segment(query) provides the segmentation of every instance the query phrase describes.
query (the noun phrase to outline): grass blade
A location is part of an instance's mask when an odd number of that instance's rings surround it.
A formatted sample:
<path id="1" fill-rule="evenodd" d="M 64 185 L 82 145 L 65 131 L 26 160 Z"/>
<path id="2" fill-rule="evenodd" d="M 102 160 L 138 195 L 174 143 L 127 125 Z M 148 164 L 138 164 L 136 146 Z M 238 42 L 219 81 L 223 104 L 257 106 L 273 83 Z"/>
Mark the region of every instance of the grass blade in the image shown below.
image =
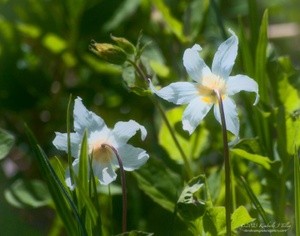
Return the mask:
<path id="1" fill-rule="evenodd" d="M 46 155 L 42 149 L 37 143 L 35 138 L 30 130 L 26 124 L 26 133 L 29 139 L 30 143 L 33 148 L 42 174 L 47 184 L 52 197 L 54 202 L 56 206 L 57 211 L 60 216 L 69 235 L 86 235 L 85 229 L 81 221 L 77 210 L 71 198 L 56 174 L 48 159 Z M 72 211 L 69 210 L 71 207 Z M 76 220 L 74 220 L 74 215 Z"/>

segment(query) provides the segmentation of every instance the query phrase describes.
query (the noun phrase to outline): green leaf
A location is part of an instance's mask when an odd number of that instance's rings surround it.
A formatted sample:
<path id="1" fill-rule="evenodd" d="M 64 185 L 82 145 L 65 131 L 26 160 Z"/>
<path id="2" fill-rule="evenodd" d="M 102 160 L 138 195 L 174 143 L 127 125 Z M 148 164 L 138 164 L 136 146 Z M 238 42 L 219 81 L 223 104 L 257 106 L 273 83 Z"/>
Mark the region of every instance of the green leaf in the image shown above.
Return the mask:
<path id="1" fill-rule="evenodd" d="M 165 78 L 169 77 L 169 76 L 171 72 L 170 73 L 170 68 L 163 64 L 159 62 L 154 60 L 150 60 L 150 65 L 153 71 L 160 77 Z"/>
<path id="2" fill-rule="evenodd" d="M 261 216 L 264 221 L 265 224 L 268 224 L 268 218 L 266 213 L 264 209 L 260 203 L 260 202 L 255 195 L 253 191 L 249 185 L 243 177 L 241 175 L 241 182 L 248 195 L 258 212 Z"/>
<path id="3" fill-rule="evenodd" d="M 203 227 L 206 234 L 204 235 L 209 236 L 213 236 L 220 235 L 220 232 L 225 232 L 226 227 L 225 216 L 225 207 L 210 207 L 212 208 L 208 208 L 203 217 Z"/>
<path id="4" fill-rule="evenodd" d="M 37 26 L 29 24 L 19 23 L 17 25 L 18 30 L 27 36 L 31 37 L 32 38 L 38 38 L 41 34 L 41 30 Z"/>
<path id="5" fill-rule="evenodd" d="M 195 39 L 199 34 L 199 33 L 202 28 L 210 5 L 210 1 L 208 0 L 192 0 L 188 5 L 185 12 L 184 13 L 184 32 L 191 42 L 195 40 Z"/>
<path id="6" fill-rule="evenodd" d="M 18 179 L 7 189 L 5 190 L 4 195 L 7 201 L 11 204 L 16 207 L 23 208 L 29 207 L 31 208 L 35 208 L 44 206 L 48 205 L 52 202 L 50 194 L 46 185 L 42 181 L 38 180 L 34 180 L 26 181 L 22 179 Z"/>
<path id="7" fill-rule="evenodd" d="M 116 235 L 117 236 L 153 236 L 154 234 L 155 233 L 151 233 L 140 231 L 134 230 L 132 231 Z"/>
<path id="8" fill-rule="evenodd" d="M 208 138 L 208 131 L 204 127 L 200 125 L 200 127 L 191 135 L 182 129 L 182 115 L 185 107 L 177 107 L 170 110 L 165 113 L 172 127 L 174 128 L 176 137 L 177 137 L 178 141 L 182 148 L 185 152 L 188 158 L 193 159 L 197 159 L 200 155 L 201 151 L 206 147 Z M 165 150 L 169 153 L 170 157 L 179 163 L 182 163 L 182 158 L 180 153 L 177 148 L 174 148 L 175 144 L 173 139 L 165 123 L 162 123 L 161 127 L 160 127 L 158 139 L 159 139 L 159 144 L 164 147 Z"/>
<path id="9" fill-rule="evenodd" d="M 69 194 L 64 187 L 64 186 L 60 181 L 49 161 L 46 155 L 39 145 L 37 144 L 36 140 L 30 130 L 27 126 L 25 126 L 27 135 L 29 139 L 30 143 L 33 148 L 35 155 L 37 161 L 40 168 L 41 173 L 45 180 L 47 184 L 54 203 L 55 203 L 56 209 L 62 220 L 67 231 L 71 235 L 87 235 L 85 230 L 84 225 L 80 218 L 76 207 Z M 72 210 L 71 212 L 70 207 Z"/>
<path id="10" fill-rule="evenodd" d="M 267 33 L 268 29 L 268 11 L 267 9 L 264 13 L 259 33 L 259 37 L 256 50 L 255 61 L 255 78 L 259 86 L 259 89 L 260 99 L 267 104 L 270 104 L 270 98 L 268 94 L 268 79 L 266 71 L 267 51 L 268 37 Z"/>
<path id="11" fill-rule="evenodd" d="M 178 188 L 182 185 L 180 176 L 175 173 L 171 171 L 159 161 L 154 158 L 151 158 L 144 167 L 132 173 L 136 178 L 138 182 L 139 187 L 154 201 L 167 210 L 173 212 L 175 208 L 175 204 L 178 198 L 177 194 Z"/>
<path id="12" fill-rule="evenodd" d="M 165 5 L 163 1 L 159 0 L 152 0 L 152 2 L 160 13 L 163 15 L 163 18 L 167 25 L 169 30 L 174 33 L 181 42 L 187 42 L 187 38 L 185 36 L 183 32 L 183 26 L 180 21 L 179 21 L 174 17 L 172 15 L 169 8 Z"/>
<path id="13" fill-rule="evenodd" d="M 2 129 L 0 129 L 0 160 L 4 158 L 9 152 L 13 146 L 15 141 L 15 139 L 13 135 Z"/>
<path id="14" fill-rule="evenodd" d="M 88 157 L 89 159 L 88 152 L 87 129 L 84 133 L 81 144 L 79 160 L 79 164 L 78 179 L 79 183 L 76 182 L 76 184 L 80 184 L 82 188 L 82 191 L 88 191 L 88 178 L 89 180 L 88 173 L 88 162 L 89 164 Z"/>
<path id="15" fill-rule="evenodd" d="M 124 23 L 125 20 L 134 14 L 141 2 L 140 0 L 124 0 L 126 1 L 122 1 L 121 5 L 116 9 L 115 13 L 112 17 L 112 18 L 107 21 L 107 22 L 103 27 L 104 30 L 107 31 L 111 31 L 119 26 Z"/>
<path id="16" fill-rule="evenodd" d="M 296 87 L 292 86 L 288 79 L 289 75 L 287 70 L 284 74 L 278 83 L 278 92 L 280 101 L 283 105 L 285 114 L 286 114 L 285 121 L 285 127 L 286 137 L 283 138 L 286 143 L 286 147 L 288 154 L 293 155 L 294 153 L 294 147 L 300 145 L 300 119 L 297 113 L 300 108 L 300 98 L 298 90 Z M 284 58 L 280 58 L 282 67 L 284 63 Z M 283 135 L 285 134 L 280 134 Z"/>
<path id="17" fill-rule="evenodd" d="M 294 189 L 295 209 L 295 235 L 299 235 L 300 233 L 300 165 L 299 161 L 300 155 L 300 151 L 299 146 L 297 146 L 295 147 L 294 164 Z"/>
<path id="18" fill-rule="evenodd" d="M 259 165 L 260 165 L 266 169 L 269 170 L 271 169 L 273 163 L 276 163 L 274 162 L 273 162 L 267 157 L 257 154 L 250 153 L 242 149 L 235 148 L 230 150 L 231 153 L 238 157 L 240 157 L 248 160 Z"/>
<path id="19" fill-rule="evenodd" d="M 44 46 L 45 47 L 52 52 L 56 54 L 58 54 L 65 50 L 67 48 L 67 44 L 66 41 L 57 35 L 55 34 L 49 33 L 45 35 L 42 41 Z"/>
<path id="20" fill-rule="evenodd" d="M 239 228 L 239 227 L 249 223 L 255 220 L 255 219 L 250 216 L 247 210 L 244 206 L 240 206 L 234 211 L 231 217 L 231 224 L 232 230 Z"/>
<path id="21" fill-rule="evenodd" d="M 137 74 L 136 68 L 131 64 L 131 63 L 127 62 L 123 64 L 122 76 L 127 88 L 131 91 L 141 96 L 149 95 L 150 93 L 148 90 L 148 86 L 144 80 L 144 78 L 141 78 L 141 76 Z"/>
<path id="22" fill-rule="evenodd" d="M 186 220 L 191 221 L 196 219 L 200 217 L 204 214 L 206 207 L 205 201 L 206 201 L 205 179 L 205 175 L 201 175 L 199 176 L 194 178 L 190 180 L 187 186 L 185 186 L 181 194 L 177 203 L 177 210 L 180 215 Z"/>

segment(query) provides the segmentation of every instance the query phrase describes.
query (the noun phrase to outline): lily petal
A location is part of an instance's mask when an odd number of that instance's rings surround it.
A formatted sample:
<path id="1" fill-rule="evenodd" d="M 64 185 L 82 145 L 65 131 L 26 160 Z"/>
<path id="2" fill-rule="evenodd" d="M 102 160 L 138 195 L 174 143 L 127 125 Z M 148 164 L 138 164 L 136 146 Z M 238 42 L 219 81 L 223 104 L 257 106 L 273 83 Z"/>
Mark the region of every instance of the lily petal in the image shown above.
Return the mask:
<path id="1" fill-rule="evenodd" d="M 259 102 L 258 86 L 257 82 L 245 75 L 237 75 L 235 76 L 230 76 L 227 81 L 227 92 L 229 96 L 232 95 L 233 95 L 241 91 L 255 92 L 256 93 L 256 97 L 255 101 L 253 105 L 255 105 Z"/>
<path id="2" fill-rule="evenodd" d="M 202 119 L 204 118 L 211 108 L 212 106 L 213 105 L 202 101 L 200 96 L 192 100 L 187 107 L 184 112 L 183 115 L 182 124 L 183 122 L 183 129 L 189 132 L 189 134 L 192 134 L 193 132 L 199 124 Z"/>
<path id="3" fill-rule="evenodd" d="M 147 134 L 147 132 L 145 128 L 141 125 L 137 123 L 137 122 L 133 120 L 129 120 L 128 122 L 117 122 L 114 127 L 112 131 L 114 138 L 120 146 L 124 144 L 140 130 L 141 132 L 141 139 L 144 140 Z"/>
<path id="4" fill-rule="evenodd" d="M 146 162 L 149 158 L 149 156 L 144 149 L 138 148 L 128 144 L 126 144 L 124 145 L 118 149 L 119 154 L 122 160 L 122 165 L 123 163 L 124 170 L 128 171 L 132 171 L 139 168 L 141 166 L 146 163 Z M 118 161 L 117 163 L 114 157 L 114 162 L 115 166 L 119 167 Z"/>
<path id="5" fill-rule="evenodd" d="M 198 91 L 195 84 L 194 83 L 186 82 L 180 82 L 172 83 L 169 85 L 159 90 L 156 90 L 153 85 L 151 81 L 149 79 L 150 88 L 155 94 L 164 99 L 170 102 L 172 102 L 178 105 L 180 104 L 184 104 L 188 103 L 198 95 Z"/>
<path id="6" fill-rule="evenodd" d="M 202 49 L 199 44 L 195 44 L 192 48 L 189 48 L 185 50 L 183 57 L 183 63 L 189 75 L 194 81 L 199 82 L 200 82 L 204 75 L 211 74 L 210 68 L 205 64 L 204 60 L 200 57 L 199 53 Z"/>
<path id="7" fill-rule="evenodd" d="M 226 126 L 227 130 L 234 134 L 237 138 L 239 134 L 239 121 L 235 102 L 230 98 L 228 97 L 223 100 L 223 105 L 225 116 Z M 215 117 L 220 124 L 221 124 L 221 120 L 220 115 L 219 106 L 217 103 L 214 107 L 214 113 Z"/>
<path id="8" fill-rule="evenodd" d="M 237 55 L 238 45 L 238 39 L 234 32 L 230 30 L 229 30 L 232 35 L 232 36 L 220 45 L 216 53 L 215 54 L 212 65 L 212 73 L 218 75 L 223 78 L 227 79 L 231 72 Z"/>
<path id="9" fill-rule="evenodd" d="M 99 165 L 99 163 L 95 162 L 94 164 L 93 162 L 93 167 L 94 175 L 99 179 L 100 183 L 104 185 L 108 185 L 109 184 L 115 180 L 117 176 L 111 164 L 112 163 L 103 164 Z"/>
<path id="10" fill-rule="evenodd" d="M 65 133 L 55 132 L 56 136 L 53 141 L 54 146 L 59 150 L 61 150 L 67 152 L 68 152 L 68 148 L 67 133 Z M 75 158 L 77 158 L 78 157 L 79 147 L 81 140 L 77 133 L 70 133 L 71 152 L 71 155 Z"/>
<path id="11" fill-rule="evenodd" d="M 108 129 L 107 128 L 102 118 L 98 116 L 94 113 L 86 109 L 87 108 L 83 105 L 82 100 L 79 96 L 75 99 L 74 110 L 74 130 L 80 134 L 83 134 L 85 129 L 88 129 L 88 131 L 93 131 L 97 130 Z"/>

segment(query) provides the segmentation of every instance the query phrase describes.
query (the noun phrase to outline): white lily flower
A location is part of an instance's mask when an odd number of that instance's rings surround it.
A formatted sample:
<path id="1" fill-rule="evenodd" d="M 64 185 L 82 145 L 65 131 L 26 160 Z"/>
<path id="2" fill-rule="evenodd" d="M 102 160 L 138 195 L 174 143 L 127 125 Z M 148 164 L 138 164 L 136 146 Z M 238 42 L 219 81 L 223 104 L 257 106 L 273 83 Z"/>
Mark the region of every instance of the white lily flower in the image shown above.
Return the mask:
<path id="1" fill-rule="evenodd" d="M 136 169 L 145 164 L 149 157 L 145 150 L 133 146 L 126 143 L 130 138 L 135 135 L 137 131 L 141 130 L 141 139 L 144 140 L 147 134 L 146 129 L 133 120 L 129 120 L 128 122 L 117 122 L 113 129 L 108 128 L 101 117 L 90 111 L 89 112 L 82 103 L 82 99 L 78 97 L 75 101 L 74 108 L 74 128 L 75 132 L 70 134 L 71 144 L 71 154 L 75 159 L 72 164 L 74 168 L 75 173 L 78 172 L 79 156 L 81 143 L 85 130 L 87 130 L 87 137 L 89 152 L 93 159 L 92 165 L 94 174 L 99 180 L 101 184 L 107 185 L 116 179 L 117 176 L 115 171 L 119 166 L 117 158 L 111 147 L 117 150 L 122 162 L 124 170 L 131 171 Z M 67 152 L 67 134 L 56 132 L 56 136 L 53 143 L 57 149 Z M 70 175 L 67 170 L 66 179 L 66 183 L 72 190 L 74 187 L 71 183 Z"/>
<path id="2" fill-rule="evenodd" d="M 245 75 L 240 75 L 230 76 L 231 71 L 237 55 L 238 45 L 238 39 L 234 32 L 229 30 L 232 36 L 220 45 L 213 59 L 211 71 L 199 54 L 202 48 L 197 43 L 193 47 L 185 50 L 183 57 L 183 63 L 187 71 L 193 82 L 175 82 L 159 90 L 155 89 L 151 81 L 149 81 L 151 90 L 160 97 L 170 102 L 177 104 L 188 104 L 184 112 L 182 120 L 183 125 L 183 129 L 187 131 L 191 134 L 196 128 L 213 106 L 216 120 L 221 124 L 220 112 L 216 92 L 219 93 L 222 99 L 225 115 L 227 129 L 237 137 L 239 134 L 239 121 L 236 109 L 236 105 L 231 96 L 241 91 L 256 92 L 256 99 L 253 105 L 256 105 L 259 99 L 257 82 Z"/>

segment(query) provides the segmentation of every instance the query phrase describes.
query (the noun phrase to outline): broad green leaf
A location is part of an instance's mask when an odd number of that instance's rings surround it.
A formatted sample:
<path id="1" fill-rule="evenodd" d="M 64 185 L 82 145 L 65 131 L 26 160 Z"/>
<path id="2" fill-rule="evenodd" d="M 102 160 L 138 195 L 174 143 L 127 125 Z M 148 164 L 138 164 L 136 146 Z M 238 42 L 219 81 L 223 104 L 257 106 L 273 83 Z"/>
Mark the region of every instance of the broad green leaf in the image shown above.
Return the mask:
<path id="1" fill-rule="evenodd" d="M 42 181 L 38 180 L 33 180 L 27 181 L 22 179 L 18 179 L 7 189 L 5 190 L 4 194 L 7 201 L 11 204 L 16 207 L 23 208 L 29 207 L 31 208 L 35 208 L 44 206 L 48 205 L 52 202 L 50 194 L 46 185 Z"/>
<path id="2" fill-rule="evenodd" d="M 169 8 L 164 3 L 164 1 L 158 0 L 152 0 L 152 2 L 160 13 L 162 14 L 163 18 L 167 25 L 169 30 L 173 32 L 181 42 L 186 42 L 187 40 L 183 32 L 183 26 L 180 21 L 179 21 L 174 17 L 172 15 Z"/>
<path id="3" fill-rule="evenodd" d="M 295 208 L 295 235 L 299 235 L 300 233 L 300 165 L 299 161 L 300 155 L 300 151 L 299 146 L 297 146 L 295 147 L 294 164 L 294 190 Z"/>
<path id="4" fill-rule="evenodd" d="M 205 233 L 206 236 L 215 236 L 224 234 L 225 230 L 226 230 L 225 213 L 225 207 L 212 207 L 207 209 L 203 217 L 203 226 Z M 220 233 L 223 232 L 222 234 Z"/>
<path id="5" fill-rule="evenodd" d="M 15 139 L 13 135 L 2 129 L 0 129 L 0 160 L 4 158 L 9 152 L 13 146 L 15 141 Z"/>
<path id="6" fill-rule="evenodd" d="M 188 158 L 193 159 L 198 158 L 201 152 L 206 146 L 209 133 L 204 127 L 200 125 L 200 127 L 191 135 L 182 129 L 182 123 L 181 123 L 183 111 L 184 111 L 184 107 L 177 107 L 170 110 L 165 113 L 171 125 L 175 131 L 175 134 L 182 148 L 186 154 Z M 159 144 L 164 147 L 169 154 L 171 158 L 180 163 L 182 163 L 181 155 L 177 148 L 171 135 L 165 123 L 162 123 L 159 132 Z"/>
<path id="7" fill-rule="evenodd" d="M 286 136 L 284 140 L 286 142 L 286 146 L 288 154 L 293 155 L 294 153 L 294 147 L 300 145 L 300 119 L 298 114 L 300 107 L 300 101 L 299 90 L 290 83 L 288 79 L 289 75 L 287 70 L 278 83 L 278 92 L 280 101 L 284 107 L 284 111 L 286 115 L 285 120 L 285 128 Z M 285 62 L 284 58 L 281 58 L 280 61 L 282 70 Z"/>
<path id="8" fill-rule="evenodd" d="M 169 211 L 174 212 L 176 202 L 178 198 L 178 190 L 182 184 L 180 176 L 176 174 L 170 170 L 159 161 L 153 158 L 151 158 L 144 167 L 132 173 L 136 178 L 138 182 L 139 187 L 154 201 Z"/>
<path id="9" fill-rule="evenodd" d="M 56 54 L 58 54 L 65 50 L 67 48 L 67 44 L 66 41 L 57 35 L 52 33 L 49 33 L 45 35 L 42 41 L 42 42 L 44 46 L 45 47 L 52 52 Z"/>
<path id="10" fill-rule="evenodd" d="M 230 150 L 230 152 L 236 156 L 239 157 L 246 159 L 259 165 L 260 165 L 266 169 L 269 170 L 271 169 L 272 165 L 273 162 L 267 157 L 257 154 L 250 153 L 242 149 L 235 148 Z"/>
<path id="11" fill-rule="evenodd" d="M 206 206 L 205 201 L 206 203 L 205 176 L 201 175 L 190 180 L 187 186 L 185 186 L 181 194 L 177 203 L 177 210 L 178 212 L 183 218 L 184 219 L 188 221 L 194 220 L 200 217 L 204 214 Z"/>
<path id="12" fill-rule="evenodd" d="M 231 217 L 231 224 L 232 230 L 234 230 L 238 228 L 255 220 L 255 219 L 250 216 L 247 210 L 244 206 L 240 206 L 234 211 Z"/>

